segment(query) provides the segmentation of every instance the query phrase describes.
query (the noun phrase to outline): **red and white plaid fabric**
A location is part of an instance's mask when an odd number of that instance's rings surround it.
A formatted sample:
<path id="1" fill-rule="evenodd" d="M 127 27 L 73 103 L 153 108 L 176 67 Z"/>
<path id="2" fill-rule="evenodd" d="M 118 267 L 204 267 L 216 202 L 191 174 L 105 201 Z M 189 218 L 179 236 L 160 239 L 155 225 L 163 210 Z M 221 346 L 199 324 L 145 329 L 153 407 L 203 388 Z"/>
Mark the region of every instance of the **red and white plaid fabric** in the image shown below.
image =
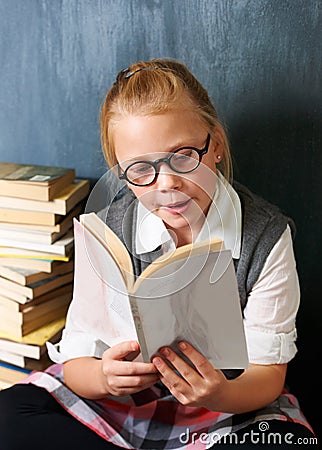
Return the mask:
<path id="1" fill-rule="evenodd" d="M 196 450 L 208 448 L 224 435 L 240 430 L 252 423 L 275 419 L 299 423 L 313 431 L 301 411 L 297 399 L 285 391 L 276 401 L 264 408 L 250 413 L 238 415 L 214 412 L 203 408 L 187 407 L 180 404 L 167 390 L 156 387 L 123 399 L 108 397 L 102 400 L 96 401 L 80 398 L 63 384 L 62 364 L 54 364 L 43 372 L 33 372 L 24 380 L 19 383 L 31 383 L 46 389 L 74 417 L 106 440 L 118 446 L 129 449 L 190 449 Z"/>

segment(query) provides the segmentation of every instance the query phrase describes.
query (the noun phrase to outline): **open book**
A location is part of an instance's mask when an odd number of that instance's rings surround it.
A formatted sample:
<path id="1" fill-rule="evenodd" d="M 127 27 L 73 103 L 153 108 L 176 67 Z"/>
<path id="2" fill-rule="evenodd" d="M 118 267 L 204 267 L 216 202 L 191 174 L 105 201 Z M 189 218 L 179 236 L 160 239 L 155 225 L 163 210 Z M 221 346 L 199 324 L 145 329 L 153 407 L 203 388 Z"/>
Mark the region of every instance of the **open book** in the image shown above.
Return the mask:
<path id="1" fill-rule="evenodd" d="M 94 332 L 105 348 L 126 340 L 139 340 L 143 360 L 149 362 L 162 346 L 169 345 L 177 352 L 177 342 L 183 338 L 189 342 L 206 357 L 217 369 L 248 368 L 248 360 L 241 309 L 234 267 L 230 250 L 223 250 L 223 242 L 217 239 L 181 247 L 160 257 L 148 266 L 136 280 L 133 273 L 132 262 L 126 247 L 107 225 L 93 212 L 74 219 L 75 259 L 74 288 L 74 298 L 70 307 L 78 318 L 83 316 L 83 323 L 78 321 L 83 330 Z"/>

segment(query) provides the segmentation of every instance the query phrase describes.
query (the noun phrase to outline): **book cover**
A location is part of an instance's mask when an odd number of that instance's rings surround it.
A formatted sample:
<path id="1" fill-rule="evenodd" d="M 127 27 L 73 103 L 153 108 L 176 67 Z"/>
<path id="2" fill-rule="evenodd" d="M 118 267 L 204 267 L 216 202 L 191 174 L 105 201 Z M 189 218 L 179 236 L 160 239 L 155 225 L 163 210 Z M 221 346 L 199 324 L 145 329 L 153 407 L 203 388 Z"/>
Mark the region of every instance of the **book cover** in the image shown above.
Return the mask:
<path id="1" fill-rule="evenodd" d="M 50 322 L 61 318 L 65 316 L 70 302 L 68 301 L 63 305 L 56 308 L 48 311 L 43 314 L 28 321 L 24 323 L 19 323 L 15 320 L 11 320 L 11 318 L 3 317 L 0 318 L 0 327 L 1 333 L 5 333 L 11 335 L 14 340 L 18 340 L 35 330 L 41 327 Z"/>
<path id="2" fill-rule="evenodd" d="M 0 195 L 45 201 L 51 200 L 65 187 L 72 183 L 75 178 L 75 170 L 70 168 L 51 166 L 31 165 L 0 162 Z"/>
<path id="3" fill-rule="evenodd" d="M 62 257 L 57 254 L 55 259 L 51 259 L 54 257 L 45 253 L 41 253 L 35 254 L 31 251 L 28 255 L 26 254 L 18 254 L 22 251 L 20 250 L 9 248 L 5 249 L 0 247 L 0 266 L 15 267 L 24 268 L 30 270 L 34 270 L 44 272 L 48 274 L 52 273 L 60 264 L 65 264 L 69 261 L 72 261 L 71 255 Z M 6 250 L 11 253 L 5 256 Z M 15 255 L 12 251 L 16 251 Z"/>
<path id="4" fill-rule="evenodd" d="M 16 311 L 0 304 L 0 329 L 7 320 L 16 323 L 20 325 L 23 324 L 30 323 L 37 318 L 46 314 L 69 303 L 71 300 L 71 293 L 65 293 L 61 295 L 53 297 L 53 298 L 39 304 L 35 304 L 29 303 L 20 308 L 20 310 Z"/>
<path id="5" fill-rule="evenodd" d="M 17 163 L 2 162 L 0 164 L 0 180 L 7 180 L 15 182 L 29 182 L 35 184 L 45 184 L 47 185 L 55 181 L 68 173 L 73 172 L 75 169 L 52 166 L 19 164 Z"/>
<path id="6" fill-rule="evenodd" d="M 13 341 L 8 339 L 0 338 L 0 350 L 7 353 L 11 353 L 26 357 L 26 358 L 39 359 L 47 352 L 46 342 L 49 341 L 53 344 L 57 343 L 60 339 L 62 334 L 62 330 L 64 326 L 64 322 L 60 319 L 62 324 L 60 329 L 52 336 L 51 336 L 41 344 L 31 344 L 20 342 Z"/>
<path id="7" fill-rule="evenodd" d="M 72 231 L 69 231 L 62 237 L 53 243 L 51 244 L 46 244 L 23 240 L 3 238 L 0 238 L 0 247 L 12 247 L 17 249 L 30 250 L 40 252 L 44 252 L 63 256 L 67 256 L 72 249 L 74 240 Z M 0 249 L 1 254 L 3 249 Z"/>
<path id="8" fill-rule="evenodd" d="M 54 226 L 58 224 L 62 220 L 63 216 L 54 213 L 20 209 L 12 209 L 8 207 L 0 207 L 0 222 L 13 223 L 17 223 L 29 225 L 37 224 L 41 225 Z M 6 199 L 3 203 L 9 204 L 6 197 Z M 18 206 L 19 201 L 14 203 Z M 5 197 L 2 197 L 3 200 Z M 0 199 L 1 204 L 1 197 Z M 20 199 L 17 200 L 21 201 Z"/>
<path id="9" fill-rule="evenodd" d="M 32 223 L 24 223 L 24 220 L 19 221 L 17 216 L 15 220 L 14 214 L 12 214 L 12 221 L 0 221 L 0 230 L 12 230 L 17 232 L 22 231 L 26 232 L 27 231 L 50 233 L 62 233 L 66 232 L 71 228 L 72 224 L 72 219 L 79 216 L 83 211 L 83 205 L 77 204 L 66 216 L 47 213 L 50 220 L 55 223 L 49 225 L 36 222 Z M 30 221 L 30 217 L 28 211 L 24 210 L 15 210 L 11 209 L 10 213 L 24 213 L 20 216 L 27 221 Z M 4 210 L 0 208 L 0 219 L 3 215 Z M 40 216 L 41 219 L 44 216 Z M 57 219 L 59 221 L 56 223 Z"/>
<path id="10" fill-rule="evenodd" d="M 28 301 L 51 291 L 59 287 L 69 283 L 73 281 L 73 272 L 68 272 L 35 282 L 29 285 L 22 285 L 13 281 L 0 277 L 0 284 L 1 294 L 11 299 L 19 301 L 18 297 L 22 296 L 27 299 L 22 303 L 27 303 Z"/>
<path id="11" fill-rule="evenodd" d="M 23 240 L 34 243 L 49 245 L 55 243 L 58 239 L 62 237 L 71 229 L 72 223 L 70 223 L 70 228 L 61 232 L 50 232 L 35 230 L 9 229 L 4 229 L 0 227 L 0 239 L 4 239 L 18 241 L 23 241 Z"/>
<path id="12" fill-rule="evenodd" d="M 29 358 L 18 354 L 7 352 L 0 350 L 0 358 L 1 362 L 8 363 L 8 364 L 16 366 L 20 368 L 24 368 L 30 370 L 43 370 L 53 363 L 49 359 L 48 355 L 46 353 L 42 355 L 39 359 Z"/>
<path id="13" fill-rule="evenodd" d="M 18 382 L 19 382 L 26 378 L 27 376 L 31 371 L 32 370 L 25 369 L 20 367 L 0 361 L 0 390 L 3 389 L 7 388 Z"/>
<path id="14" fill-rule="evenodd" d="M 49 321 L 40 327 L 25 335 L 17 338 L 9 333 L 0 330 L 0 339 L 4 339 L 23 344 L 30 345 L 39 346 L 43 346 L 47 341 L 52 339 L 56 334 L 62 330 L 65 325 L 65 317 L 59 317 L 57 320 Z"/>
<path id="15" fill-rule="evenodd" d="M 9 280 L 25 286 L 30 285 L 33 283 L 43 280 L 47 280 L 57 275 L 67 274 L 73 270 L 74 263 L 72 259 L 71 261 L 63 263 L 54 266 L 50 273 L 36 269 L 2 265 L 0 263 L 0 277 L 5 278 Z"/>
<path id="16" fill-rule="evenodd" d="M 223 244 L 219 239 L 181 247 L 159 258 L 147 267 L 138 278 L 134 281 L 131 259 L 122 243 L 114 234 L 94 213 L 80 215 L 80 221 L 74 220 L 75 248 L 75 262 L 74 293 L 71 307 L 76 315 L 78 308 L 83 312 L 79 315 L 87 318 L 80 325 L 85 328 L 94 327 L 98 338 L 108 347 L 125 340 L 139 340 L 143 361 L 149 361 L 163 345 L 170 345 L 177 351 L 176 343 L 181 339 L 185 339 L 197 348 L 218 369 L 244 368 L 248 367 L 248 358 L 240 303 L 235 272 L 230 251 L 222 249 Z M 95 297 L 95 312 L 91 300 Z"/>
<path id="17" fill-rule="evenodd" d="M 73 254 L 73 249 L 65 256 L 60 255 L 62 254 L 57 254 L 25 249 L 10 247 L 4 247 L 0 246 L 0 265 L 8 265 L 13 264 L 13 260 L 14 261 L 18 262 L 19 266 L 21 267 L 19 262 L 20 260 L 22 265 L 24 259 L 26 260 L 30 259 L 35 260 L 43 260 L 48 262 L 57 261 L 61 261 L 68 262 L 72 258 Z M 23 267 L 27 267 L 24 264 Z"/>
<path id="18" fill-rule="evenodd" d="M 87 197 L 89 193 L 90 187 L 89 181 L 86 179 L 75 179 L 73 183 L 61 190 L 55 198 L 49 201 L 42 201 L 19 198 L 11 198 L 0 194 L 0 213 L 2 208 L 7 209 L 7 216 L 8 218 L 8 209 L 19 210 L 23 210 L 35 212 L 49 213 L 59 215 L 65 215 L 73 209 L 76 205 Z M 0 215 L 0 220 L 9 221 L 5 216 L 2 220 Z"/>
<path id="19" fill-rule="evenodd" d="M 17 312 L 22 311 L 29 306 L 39 304 L 58 296 L 72 292 L 73 283 L 68 283 L 61 286 L 47 292 L 47 291 L 43 294 L 39 296 L 32 299 L 27 298 L 24 296 L 22 296 L 23 300 L 19 302 L 17 299 L 13 299 L 1 294 L 0 297 L 0 306 Z"/>

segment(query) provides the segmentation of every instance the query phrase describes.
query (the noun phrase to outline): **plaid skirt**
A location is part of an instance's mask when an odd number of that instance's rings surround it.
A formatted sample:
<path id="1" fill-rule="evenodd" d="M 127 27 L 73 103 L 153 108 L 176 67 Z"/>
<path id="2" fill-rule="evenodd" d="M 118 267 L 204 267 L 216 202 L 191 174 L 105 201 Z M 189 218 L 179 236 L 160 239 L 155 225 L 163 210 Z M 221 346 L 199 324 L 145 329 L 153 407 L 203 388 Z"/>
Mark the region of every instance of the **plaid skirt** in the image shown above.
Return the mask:
<path id="1" fill-rule="evenodd" d="M 300 409 L 297 399 L 285 390 L 278 399 L 266 407 L 258 410 L 243 414 L 230 414 L 211 411 L 204 408 L 183 406 L 165 389 L 155 386 L 140 393 L 124 398 L 118 398 L 110 396 L 101 400 L 89 400 L 79 397 L 64 384 L 62 368 L 62 364 L 54 364 L 42 372 L 33 372 L 25 379 L 18 383 L 30 383 L 46 389 L 69 413 L 86 426 L 108 441 L 120 447 L 130 449 L 185 449 L 196 450 L 209 448 L 224 436 L 238 431 L 249 425 L 257 422 L 261 431 L 269 428 L 268 421 L 274 419 L 302 424 L 313 431 Z"/>

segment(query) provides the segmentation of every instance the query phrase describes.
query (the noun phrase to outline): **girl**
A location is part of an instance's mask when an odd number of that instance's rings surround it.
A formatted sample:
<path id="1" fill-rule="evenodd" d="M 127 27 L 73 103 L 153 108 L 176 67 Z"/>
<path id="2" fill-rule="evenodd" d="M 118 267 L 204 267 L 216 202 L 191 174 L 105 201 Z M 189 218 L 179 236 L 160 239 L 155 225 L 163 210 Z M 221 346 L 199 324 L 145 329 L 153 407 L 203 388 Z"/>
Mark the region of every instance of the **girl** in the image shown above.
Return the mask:
<path id="1" fill-rule="evenodd" d="M 125 341 L 106 350 L 97 339 L 94 325 L 84 325 L 85 320 L 76 315 L 77 297 L 72 300 L 62 341 L 56 347 L 48 346 L 54 364 L 43 373 L 37 372 L 0 395 L 0 438 L 2 450 L 24 448 L 43 448 L 44 441 L 47 449 L 70 448 L 77 442 L 78 448 L 108 449 L 117 448 L 153 449 L 208 448 L 233 443 L 245 448 L 245 442 L 270 446 L 269 433 L 273 434 L 275 442 L 286 448 L 300 438 L 314 438 L 313 431 L 301 412 L 296 398 L 284 390 L 287 364 L 296 354 L 296 336 L 295 319 L 299 304 L 299 289 L 292 244 L 293 223 L 276 208 L 231 179 L 231 159 L 226 135 L 206 91 L 183 64 L 173 60 L 157 59 L 134 64 L 119 73 L 104 102 L 101 112 L 101 139 L 107 163 L 127 185 L 99 215 L 129 247 L 137 276 L 155 258 L 169 249 L 209 237 L 222 237 L 233 255 L 238 282 L 250 363 L 250 368 L 242 372 L 216 370 L 189 342 L 179 342 L 177 346 L 194 367 L 166 346 L 149 364 L 135 360 L 140 350 L 137 342 Z M 95 297 L 89 301 L 95 311 Z"/>

